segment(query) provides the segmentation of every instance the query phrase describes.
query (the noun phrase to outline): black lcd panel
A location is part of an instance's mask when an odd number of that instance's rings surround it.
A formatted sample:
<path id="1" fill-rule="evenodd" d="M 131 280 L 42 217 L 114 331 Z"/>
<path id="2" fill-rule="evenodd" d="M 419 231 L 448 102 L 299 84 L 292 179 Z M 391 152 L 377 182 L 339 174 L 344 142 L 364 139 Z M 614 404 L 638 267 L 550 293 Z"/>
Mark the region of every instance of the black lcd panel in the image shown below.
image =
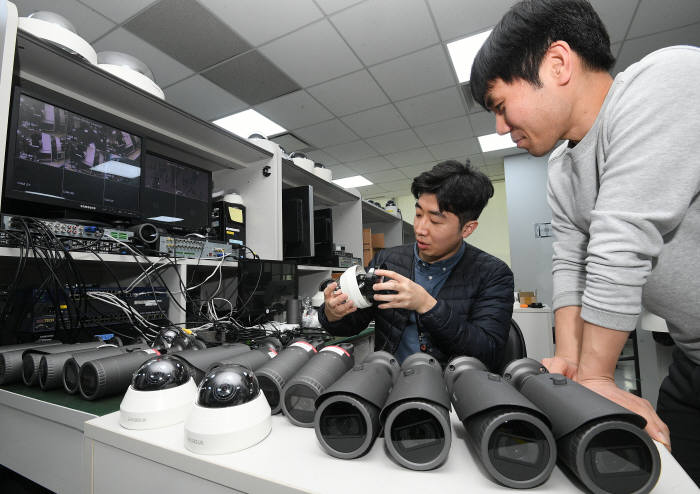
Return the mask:
<path id="1" fill-rule="evenodd" d="M 247 260 L 240 260 L 237 272 L 238 280 L 238 293 L 236 307 L 240 319 L 251 324 L 265 321 L 271 318 L 277 310 L 284 310 L 284 300 L 298 298 L 297 269 L 296 261 Z"/>
<path id="2" fill-rule="evenodd" d="M 14 98 L 5 173 L 5 196 L 13 199 L 56 206 L 60 208 L 107 213 L 119 217 L 137 217 L 139 213 L 139 188 L 141 172 L 142 139 L 138 136 L 27 94 L 18 89 Z"/>
<path id="3" fill-rule="evenodd" d="M 147 151 L 143 165 L 143 182 L 141 190 L 141 205 L 142 217 L 144 221 L 151 222 L 170 230 L 185 232 L 193 232 L 200 231 L 209 226 L 210 222 L 211 185 L 212 181 L 211 172 L 188 165 L 179 161 L 152 153 Z"/>

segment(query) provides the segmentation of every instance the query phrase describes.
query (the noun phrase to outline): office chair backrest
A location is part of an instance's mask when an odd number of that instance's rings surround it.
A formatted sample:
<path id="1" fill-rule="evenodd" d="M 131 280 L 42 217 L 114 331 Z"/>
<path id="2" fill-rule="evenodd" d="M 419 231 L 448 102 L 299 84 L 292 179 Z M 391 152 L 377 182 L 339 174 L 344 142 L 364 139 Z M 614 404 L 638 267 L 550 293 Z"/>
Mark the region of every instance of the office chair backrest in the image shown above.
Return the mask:
<path id="1" fill-rule="evenodd" d="M 527 357 L 527 354 L 525 342 L 522 332 L 515 320 L 511 320 L 510 327 L 507 341 L 506 342 L 499 370 L 499 374 L 511 361 L 522 358 Z"/>

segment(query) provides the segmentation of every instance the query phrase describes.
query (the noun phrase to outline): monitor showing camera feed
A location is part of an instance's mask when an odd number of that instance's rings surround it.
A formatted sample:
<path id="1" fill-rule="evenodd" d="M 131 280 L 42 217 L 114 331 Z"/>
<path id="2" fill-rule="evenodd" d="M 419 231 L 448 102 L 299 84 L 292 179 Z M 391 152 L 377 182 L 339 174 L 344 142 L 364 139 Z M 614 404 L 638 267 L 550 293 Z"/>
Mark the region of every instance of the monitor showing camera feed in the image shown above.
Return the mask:
<path id="1" fill-rule="evenodd" d="M 142 144 L 140 137 L 21 93 L 17 113 L 16 134 L 14 143 L 14 159 L 8 159 L 6 170 L 6 194 L 15 199 L 43 203 L 61 207 L 104 212 L 119 216 L 138 216 L 138 207 Z"/>
<path id="2" fill-rule="evenodd" d="M 169 230 L 194 232 L 210 226 L 211 172 L 184 164 L 175 160 L 150 153 L 146 153 L 143 168 L 143 184 L 141 192 L 141 202 L 142 216 L 145 221 L 156 223 Z"/>

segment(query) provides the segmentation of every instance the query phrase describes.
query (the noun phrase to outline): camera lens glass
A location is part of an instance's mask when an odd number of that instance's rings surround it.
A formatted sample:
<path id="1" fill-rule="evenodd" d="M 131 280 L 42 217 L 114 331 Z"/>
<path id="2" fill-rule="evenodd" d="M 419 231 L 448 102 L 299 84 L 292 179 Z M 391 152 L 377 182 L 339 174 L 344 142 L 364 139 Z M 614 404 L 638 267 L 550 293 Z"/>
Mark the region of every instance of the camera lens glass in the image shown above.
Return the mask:
<path id="1" fill-rule="evenodd" d="M 240 405 L 251 401 L 259 395 L 260 389 L 257 378 L 251 370 L 241 365 L 231 364 L 218 367 L 207 374 L 200 384 L 198 394 L 197 403 L 201 406 L 208 408 L 220 408 Z"/>
<path id="2" fill-rule="evenodd" d="M 45 383 L 47 379 L 48 375 L 48 364 L 46 359 L 42 358 L 40 361 L 39 366 L 39 373 L 38 377 L 40 382 Z"/>
<path id="3" fill-rule="evenodd" d="M 336 402 L 327 406 L 323 411 L 320 418 L 320 431 L 325 441 L 333 450 L 344 453 L 350 453 L 359 449 L 365 441 L 367 434 L 367 425 L 365 419 L 356 406 L 346 402 Z"/>
<path id="4" fill-rule="evenodd" d="M 153 348 L 160 349 L 170 349 L 173 351 L 179 351 L 187 349 L 192 346 L 192 342 L 184 332 L 170 328 L 161 331 L 156 338 L 153 344 Z"/>
<path id="5" fill-rule="evenodd" d="M 391 427 L 390 438 L 397 452 L 408 461 L 419 464 L 430 462 L 439 456 L 445 444 L 445 432 L 441 424 L 434 415 L 425 410 L 412 408 L 399 413 L 394 420 Z"/>
<path id="6" fill-rule="evenodd" d="M 258 379 L 259 385 L 265 396 L 269 404 L 272 409 L 276 409 L 280 404 L 280 393 L 278 388 L 274 381 L 270 378 L 266 376 L 259 376 Z"/>
<path id="7" fill-rule="evenodd" d="M 26 376 L 27 379 L 31 378 L 34 374 L 36 369 L 35 355 L 29 353 L 24 355 L 22 359 L 23 363 L 23 376 Z"/>
<path id="8" fill-rule="evenodd" d="M 98 389 L 98 375 L 97 370 L 92 363 L 88 362 L 81 368 L 79 376 L 81 392 L 89 397 L 94 396 Z"/>
<path id="9" fill-rule="evenodd" d="M 69 390 L 74 391 L 78 389 L 78 385 L 79 369 L 78 365 L 75 360 L 68 360 L 64 366 L 63 375 L 64 381 L 66 385 Z"/>
<path id="10" fill-rule="evenodd" d="M 603 489 L 612 492 L 635 492 L 645 485 L 651 475 L 652 467 L 652 458 L 647 446 L 642 439 L 628 430 L 610 429 L 600 433 L 591 440 L 584 454 L 584 464 L 593 481 Z"/>
<path id="11" fill-rule="evenodd" d="M 519 481 L 525 481 L 533 478 L 540 474 L 547 466 L 550 458 L 550 448 L 542 431 L 531 423 L 521 420 L 510 420 L 498 426 L 491 436 L 488 446 L 489 454 L 491 462 L 496 469 L 507 478 Z"/>
<path id="12" fill-rule="evenodd" d="M 318 396 L 316 392 L 311 389 L 307 386 L 300 384 L 293 384 L 285 393 L 285 404 L 286 410 L 296 421 L 306 424 L 313 423 L 315 411 L 315 401 Z"/>
<path id="13" fill-rule="evenodd" d="M 187 365 L 181 360 L 173 356 L 167 355 L 153 358 L 148 361 L 139 368 L 134 375 L 132 382 L 133 388 L 140 391 L 153 391 L 169 389 L 179 386 L 187 382 L 190 378 L 190 373 Z"/>

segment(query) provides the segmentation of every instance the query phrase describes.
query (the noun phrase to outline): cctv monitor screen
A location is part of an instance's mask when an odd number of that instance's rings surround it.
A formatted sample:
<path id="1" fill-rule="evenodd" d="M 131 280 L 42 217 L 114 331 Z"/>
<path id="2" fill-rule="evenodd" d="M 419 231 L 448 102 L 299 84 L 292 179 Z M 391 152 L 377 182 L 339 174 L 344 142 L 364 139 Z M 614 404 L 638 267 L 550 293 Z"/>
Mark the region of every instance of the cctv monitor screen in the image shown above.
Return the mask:
<path id="1" fill-rule="evenodd" d="M 20 93 L 15 97 L 10 142 L 6 163 L 5 194 L 10 198 L 52 205 L 61 208 L 102 212 L 118 216 L 137 217 L 141 168 L 142 139 L 138 136 L 25 94 Z"/>
<path id="2" fill-rule="evenodd" d="M 144 221 L 155 223 L 169 230 L 188 233 L 199 231 L 209 226 L 210 222 L 211 172 L 190 166 L 176 160 L 148 152 L 145 156 L 143 168 L 143 184 L 141 192 L 141 208 Z"/>

